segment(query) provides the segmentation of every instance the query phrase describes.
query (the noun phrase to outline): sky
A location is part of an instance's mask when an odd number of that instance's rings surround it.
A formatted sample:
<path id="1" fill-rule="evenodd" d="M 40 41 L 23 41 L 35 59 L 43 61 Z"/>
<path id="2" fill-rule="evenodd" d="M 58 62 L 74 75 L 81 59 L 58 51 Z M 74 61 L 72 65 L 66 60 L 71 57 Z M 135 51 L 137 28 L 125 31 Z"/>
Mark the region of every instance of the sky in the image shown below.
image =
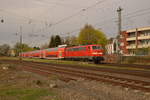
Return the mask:
<path id="1" fill-rule="evenodd" d="M 4 19 L 4 23 L 0 23 L 0 45 L 6 43 L 6 44 L 10 44 L 12 47 L 17 41 L 18 43 L 19 39 L 20 32 L 22 32 L 23 38 L 23 43 L 25 43 L 31 46 L 39 46 L 41 45 L 49 42 L 50 36 L 55 35 L 60 35 L 61 37 L 65 37 L 69 35 L 72 36 L 78 36 L 79 34 L 80 29 L 84 27 L 85 24 L 90 24 L 97 29 L 99 29 L 105 33 L 108 38 L 116 36 L 118 31 L 117 25 L 118 21 L 117 19 L 118 17 L 117 10 L 119 6 L 123 9 L 122 14 L 122 30 L 125 30 L 134 28 L 150 26 L 150 0 L 0 0 L 0 19 Z"/>

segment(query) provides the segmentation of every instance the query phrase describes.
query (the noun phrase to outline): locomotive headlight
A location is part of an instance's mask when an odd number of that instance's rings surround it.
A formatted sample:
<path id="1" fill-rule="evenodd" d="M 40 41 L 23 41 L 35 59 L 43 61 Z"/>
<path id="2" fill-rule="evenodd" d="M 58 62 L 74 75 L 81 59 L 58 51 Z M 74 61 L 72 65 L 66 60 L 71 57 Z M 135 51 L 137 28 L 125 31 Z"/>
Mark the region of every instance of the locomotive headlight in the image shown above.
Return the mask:
<path id="1" fill-rule="evenodd" d="M 91 54 L 104 54 L 101 52 L 94 52 Z"/>
<path id="2" fill-rule="evenodd" d="M 103 53 L 102 52 L 98 53 L 102 55 Z"/>
<path id="3" fill-rule="evenodd" d="M 97 52 L 93 52 L 92 54 L 97 54 Z"/>

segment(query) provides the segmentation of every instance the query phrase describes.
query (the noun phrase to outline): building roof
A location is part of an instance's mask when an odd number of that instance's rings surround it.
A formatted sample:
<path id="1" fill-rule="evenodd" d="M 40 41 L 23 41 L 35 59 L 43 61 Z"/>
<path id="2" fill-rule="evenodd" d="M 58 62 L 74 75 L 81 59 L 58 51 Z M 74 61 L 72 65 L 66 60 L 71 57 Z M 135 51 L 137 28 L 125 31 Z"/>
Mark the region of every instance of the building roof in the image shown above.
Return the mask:
<path id="1" fill-rule="evenodd" d="M 150 30 L 150 26 L 148 27 L 137 28 L 139 32 L 140 31 L 143 31 Z M 135 29 L 131 29 L 126 31 L 127 33 L 136 32 L 136 27 Z"/>

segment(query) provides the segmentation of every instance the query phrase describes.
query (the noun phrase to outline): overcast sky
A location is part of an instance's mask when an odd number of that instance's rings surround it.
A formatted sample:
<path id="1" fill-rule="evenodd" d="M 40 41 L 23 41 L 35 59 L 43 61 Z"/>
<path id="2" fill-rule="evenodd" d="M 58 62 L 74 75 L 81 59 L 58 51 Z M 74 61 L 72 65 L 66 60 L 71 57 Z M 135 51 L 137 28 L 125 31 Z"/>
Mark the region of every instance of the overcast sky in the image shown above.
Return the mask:
<path id="1" fill-rule="evenodd" d="M 150 26 L 150 0 L 0 0 L 0 19 L 4 19 L 4 23 L 0 23 L 0 45 L 5 43 L 13 45 L 18 41 L 19 41 L 19 36 L 15 35 L 15 34 L 20 32 L 20 25 L 22 28 L 23 38 L 23 42 L 28 44 L 32 46 L 39 46 L 44 43 L 48 42 L 50 36 L 53 35 L 60 35 L 63 37 L 67 36 L 66 32 L 71 34 L 69 35 L 73 35 L 78 36 L 79 30 L 87 23 L 93 25 L 95 28 L 100 29 L 109 37 L 113 37 L 117 35 L 117 9 L 120 5 L 123 9 L 122 13 L 123 17 L 123 22 L 122 26 L 123 30 L 140 27 Z"/>

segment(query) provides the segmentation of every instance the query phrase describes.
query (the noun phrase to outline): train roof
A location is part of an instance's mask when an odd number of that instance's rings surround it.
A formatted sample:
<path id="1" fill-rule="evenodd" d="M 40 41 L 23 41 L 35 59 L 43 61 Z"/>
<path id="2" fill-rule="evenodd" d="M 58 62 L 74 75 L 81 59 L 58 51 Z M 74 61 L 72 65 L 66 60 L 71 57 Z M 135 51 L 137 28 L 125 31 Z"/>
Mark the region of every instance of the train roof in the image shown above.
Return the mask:
<path id="1" fill-rule="evenodd" d="M 83 45 L 73 46 L 69 46 L 66 48 L 70 48 L 79 47 L 92 46 L 102 46 L 99 44 L 92 44 L 88 45 Z"/>
<path id="2" fill-rule="evenodd" d="M 42 51 L 45 50 L 54 50 L 60 48 L 72 48 L 79 47 L 92 46 L 98 46 L 96 45 L 102 46 L 99 44 L 90 44 L 88 45 L 84 45 L 72 46 L 62 45 L 58 47 L 50 48 L 38 50 L 25 52 L 22 52 L 22 54 L 30 53 L 34 53 L 38 52 L 42 50 Z"/>

